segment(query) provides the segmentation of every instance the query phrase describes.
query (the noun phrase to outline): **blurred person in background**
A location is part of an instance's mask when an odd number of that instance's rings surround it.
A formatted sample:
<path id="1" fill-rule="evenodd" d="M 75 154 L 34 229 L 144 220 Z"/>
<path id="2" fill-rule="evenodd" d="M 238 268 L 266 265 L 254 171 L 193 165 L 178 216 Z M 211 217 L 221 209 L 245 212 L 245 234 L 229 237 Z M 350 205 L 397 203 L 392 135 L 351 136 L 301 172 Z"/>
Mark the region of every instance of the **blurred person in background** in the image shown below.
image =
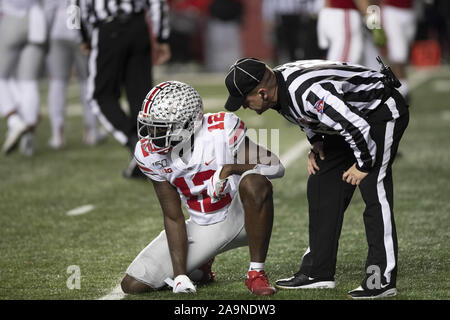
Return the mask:
<path id="1" fill-rule="evenodd" d="M 417 66 L 438 66 L 442 63 L 448 64 L 450 60 L 450 19 L 447 18 L 450 16 L 450 1 L 446 0 L 428 0 L 424 1 L 416 0 L 414 4 L 417 20 L 417 30 L 411 52 L 410 63 Z"/>
<path id="2" fill-rule="evenodd" d="M 401 86 L 398 90 L 405 98 L 408 97 L 408 86 L 406 68 L 408 64 L 409 60 L 410 49 L 415 36 L 417 21 L 416 14 L 414 8 L 414 0 L 382 0 L 382 19 L 383 25 L 387 38 L 387 55 L 392 69 L 401 82 Z"/>
<path id="3" fill-rule="evenodd" d="M 277 64 L 280 64 L 289 61 L 318 58 L 322 58 L 325 54 L 324 50 L 320 50 L 317 44 L 317 19 L 318 13 L 322 7 L 324 0 L 288 0 L 284 1 L 272 0 L 263 0 L 262 5 L 262 13 L 264 24 L 266 34 L 270 35 L 270 41 L 276 49 L 275 55 Z"/>
<path id="4" fill-rule="evenodd" d="M 370 6 L 365 9 L 366 11 L 364 15 L 362 15 L 363 19 L 363 23 L 361 27 L 362 28 L 364 41 L 363 46 L 363 55 L 361 64 L 373 70 L 379 70 L 379 65 L 376 58 L 382 55 L 382 48 L 384 48 L 386 44 L 386 36 L 383 28 L 381 16 L 380 0 L 369 0 L 368 5 Z M 370 5 L 376 5 L 371 8 Z"/>
<path id="5" fill-rule="evenodd" d="M 450 18 L 449 20 L 450 12 L 450 2 L 446 0 L 433 0 L 434 5 L 436 14 L 439 16 L 438 21 L 439 25 L 437 29 L 438 35 L 438 40 L 442 49 L 442 57 L 444 62 L 449 63 L 450 61 Z"/>
<path id="6" fill-rule="evenodd" d="M 209 15 L 208 11 L 211 0 L 169 0 L 170 12 L 170 28 L 171 32 L 169 41 L 172 53 L 170 61 L 170 68 L 176 72 L 180 72 L 180 64 L 189 63 L 193 61 L 202 62 L 203 60 L 204 36 L 205 26 Z"/>
<path id="7" fill-rule="evenodd" d="M 326 60 L 347 62 L 364 65 L 375 70 L 379 67 L 375 59 L 378 54 L 378 50 L 375 45 L 380 46 L 384 45 L 385 39 L 384 32 L 379 21 L 374 21 L 376 25 L 372 26 L 369 31 L 368 24 L 373 23 L 372 19 L 379 20 L 379 12 L 374 12 L 368 9 L 372 2 L 368 0 L 325 0 L 324 5 L 319 14 L 318 25 L 318 37 L 319 47 L 323 49 L 328 49 Z"/>
<path id="8" fill-rule="evenodd" d="M 230 64 L 241 56 L 242 49 L 241 42 L 241 19 L 243 11 L 243 4 L 241 0 L 212 0 L 209 9 L 209 18 L 206 29 L 205 50 L 205 65 L 208 72 L 223 72 L 227 70 Z"/>
<path id="9" fill-rule="evenodd" d="M 30 156 L 34 154 L 36 149 L 35 136 L 34 132 L 38 122 L 40 97 L 38 80 L 42 65 L 45 52 L 45 46 L 47 35 L 47 24 L 42 2 L 38 0 L 1 0 L 2 14 L 0 23 L 0 107 L 2 115 L 6 117 L 8 128 L 2 150 L 3 154 L 8 154 L 14 150 L 20 141 L 20 150 L 22 154 Z"/>
<path id="10" fill-rule="evenodd" d="M 81 37 L 77 30 L 68 28 L 66 24 L 68 17 L 67 9 L 70 2 L 69 0 L 46 0 L 47 14 L 48 12 L 50 22 L 49 39 L 49 50 L 47 61 L 49 80 L 48 104 L 51 127 L 51 137 L 48 143 L 49 147 L 56 149 L 62 148 L 65 144 L 66 140 L 64 134 L 64 121 L 66 109 L 67 95 L 67 89 L 72 73 L 73 67 L 75 67 L 80 87 L 81 92 L 80 94 L 84 117 L 84 143 L 88 145 L 95 145 L 103 141 L 107 138 L 107 133 L 97 127 L 97 120 L 87 100 L 88 55 L 80 50 Z"/>
<path id="11" fill-rule="evenodd" d="M 170 47 L 168 41 L 170 31 L 168 17 L 168 6 L 165 0 L 75 0 L 74 4 L 81 8 L 81 33 L 83 37 L 83 46 L 90 48 L 89 61 L 88 98 L 91 106 L 102 124 L 114 137 L 118 142 L 127 147 L 131 159 L 123 174 L 125 178 L 144 178 L 139 169 L 133 156 L 134 148 L 138 140 L 136 131 L 137 125 L 137 116 L 143 99 L 146 95 L 148 88 L 152 88 L 152 50 L 155 57 L 155 64 L 161 64 L 167 62 L 170 58 Z M 126 94 L 129 107 L 129 113 L 124 112 L 119 101 L 122 86 Z M 151 38 L 145 14 L 149 14 L 152 25 L 152 30 L 156 41 L 151 44 Z M 92 34 L 88 38 L 86 30 L 92 27 Z"/>

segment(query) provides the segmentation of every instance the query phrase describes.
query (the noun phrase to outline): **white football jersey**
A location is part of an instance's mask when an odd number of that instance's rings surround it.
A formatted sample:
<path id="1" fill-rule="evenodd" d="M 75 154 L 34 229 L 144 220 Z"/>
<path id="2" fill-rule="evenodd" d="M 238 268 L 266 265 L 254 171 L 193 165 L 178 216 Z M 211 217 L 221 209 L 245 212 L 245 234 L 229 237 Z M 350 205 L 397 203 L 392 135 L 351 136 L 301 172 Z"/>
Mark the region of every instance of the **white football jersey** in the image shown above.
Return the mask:
<path id="1" fill-rule="evenodd" d="M 233 163 L 233 159 L 244 140 L 246 131 L 245 123 L 232 113 L 221 112 L 204 114 L 201 127 L 195 135 L 193 151 L 187 164 L 179 157 L 174 155 L 178 152 L 161 153 L 155 152 L 149 153 L 143 144 L 148 142 L 142 140 L 137 143 L 135 151 L 135 158 L 139 167 L 143 173 L 151 179 L 157 181 L 167 181 L 177 189 L 181 199 L 194 222 L 201 225 L 209 225 L 222 221 L 226 218 L 230 204 L 238 189 L 239 176 L 233 174 L 229 180 L 229 192 L 219 200 L 215 200 L 207 195 L 207 184 L 219 166 L 229 163 Z"/>

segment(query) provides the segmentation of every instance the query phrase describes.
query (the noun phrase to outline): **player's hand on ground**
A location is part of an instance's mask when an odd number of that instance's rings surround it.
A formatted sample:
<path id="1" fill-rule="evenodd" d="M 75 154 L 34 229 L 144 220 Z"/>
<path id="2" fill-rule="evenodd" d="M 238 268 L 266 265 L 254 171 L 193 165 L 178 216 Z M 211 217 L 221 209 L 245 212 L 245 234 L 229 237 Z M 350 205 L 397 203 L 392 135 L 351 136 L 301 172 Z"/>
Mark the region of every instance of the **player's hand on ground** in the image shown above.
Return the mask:
<path id="1" fill-rule="evenodd" d="M 356 163 L 355 163 L 343 174 L 342 179 L 346 182 L 353 185 L 359 185 L 364 178 L 369 174 L 361 171 L 356 168 Z"/>
<path id="2" fill-rule="evenodd" d="M 308 155 L 308 172 L 311 176 L 312 173 L 314 175 L 320 169 L 317 163 L 317 157 L 321 158 L 319 159 L 324 161 L 325 157 L 323 150 L 323 141 L 317 141 L 312 144 L 312 147 Z"/>
<path id="3" fill-rule="evenodd" d="M 184 275 L 179 275 L 174 279 L 173 288 L 173 293 L 194 293 L 196 292 L 196 288 L 195 286 L 189 278 L 188 276 Z"/>
<path id="4" fill-rule="evenodd" d="M 220 175 L 223 167 L 221 165 L 216 171 L 213 176 L 209 179 L 208 184 L 207 192 L 209 196 L 217 200 L 222 198 L 227 194 L 228 190 L 228 177 L 220 179 Z"/>

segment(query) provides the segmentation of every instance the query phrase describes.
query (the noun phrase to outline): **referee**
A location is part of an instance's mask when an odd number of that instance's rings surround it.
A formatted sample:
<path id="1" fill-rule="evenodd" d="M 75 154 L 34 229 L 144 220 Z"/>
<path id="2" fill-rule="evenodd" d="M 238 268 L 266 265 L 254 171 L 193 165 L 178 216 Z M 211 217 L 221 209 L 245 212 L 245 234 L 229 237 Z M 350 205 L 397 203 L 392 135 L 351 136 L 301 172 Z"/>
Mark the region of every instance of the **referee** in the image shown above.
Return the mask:
<path id="1" fill-rule="evenodd" d="M 373 298 L 393 296 L 397 294 L 396 283 L 398 245 L 393 213 L 393 193 L 392 166 L 400 140 L 408 124 L 409 118 L 408 106 L 397 90 L 398 81 L 389 69 L 383 65 L 382 72 L 377 72 L 358 65 L 321 60 L 307 60 L 288 63 L 272 69 L 259 60 L 252 58 L 243 58 L 232 65 L 225 81 L 230 95 L 224 108 L 235 112 L 240 106 L 251 109 L 260 114 L 269 109 L 274 109 L 289 121 L 297 125 L 305 132 L 312 147 L 308 157 L 308 173 L 307 195 L 309 206 L 309 247 L 303 256 L 299 271 L 290 278 L 277 280 L 276 287 L 288 289 L 315 288 L 335 288 L 334 278 L 338 246 L 344 213 L 357 185 L 365 203 L 364 219 L 368 248 L 365 270 L 365 277 L 360 286 L 347 294 L 353 298 Z"/>
<path id="2" fill-rule="evenodd" d="M 152 48 L 155 53 L 157 64 L 164 63 L 170 59 L 168 10 L 168 6 L 165 0 L 76 0 L 75 4 L 81 9 L 81 32 L 83 39 L 83 47 L 89 49 L 89 61 L 88 98 L 94 111 L 105 128 L 123 145 L 128 147 L 132 156 L 137 140 L 137 116 L 143 99 L 152 85 L 152 60 L 150 36 L 146 18 L 147 12 L 151 18 L 152 24 L 152 30 L 156 39 L 156 46 Z M 140 171 L 137 167 L 133 157 L 124 173 L 124 177 L 141 177 Z M 121 93 L 122 85 L 127 97 L 129 108 L 128 114 L 122 109 L 119 101 Z"/>

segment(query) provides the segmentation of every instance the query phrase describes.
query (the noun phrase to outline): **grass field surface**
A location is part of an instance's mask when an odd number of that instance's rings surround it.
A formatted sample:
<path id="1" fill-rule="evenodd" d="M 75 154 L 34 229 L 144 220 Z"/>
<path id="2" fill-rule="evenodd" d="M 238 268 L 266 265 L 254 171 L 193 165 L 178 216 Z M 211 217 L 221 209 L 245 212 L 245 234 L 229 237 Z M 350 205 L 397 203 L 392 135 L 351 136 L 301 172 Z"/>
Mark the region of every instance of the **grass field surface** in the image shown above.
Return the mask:
<path id="1" fill-rule="evenodd" d="M 98 299 L 103 297 L 128 299 L 169 300 L 175 299 L 210 300 L 220 299 L 247 300 L 325 300 L 346 299 L 346 293 L 358 286 L 363 278 L 367 246 L 362 216 L 364 205 L 357 190 L 345 215 L 340 242 L 336 272 L 336 288 L 331 290 L 279 291 L 271 298 L 260 298 L 248 292 L 244 282 L 249 263 L 248 248 L 240 248 L 217 256 L 213 269 L 217 276 L 214 284 L 200 287 L 194 295 L 173 295 L 170 289 L 139 295 L 109 295 L 120 282 L 128 265 L 135 257 L 163 228 L 162 214 L 150 182 L 127 180 L 121 174 L 129 159 L 127 151 L 110 137 L 106 143 L 96 147 L 85 146 L 82 142 L 82 118 L 76 82 L 70 87 L 68 116 L 66 120 L 66 148 L 56 151 L 48 148 L 47 143 L 50 133 L 48 115 L 46 111 L 46 85 L 42 85 L 42 116 L 37 132 L 37 153 L 32 157 L 24 157 L 17 151 L 9 156 L 0 155 L 0 300 L 21 299 Z M 411 78 L 418 79 L 414 84 L 411 99 L 411 121 L 400 146 L 401 155 L 394 164 L 395 214 L 399 242 L 398 295 L 391 299 L 450 300 L 450 164 L 450 73 L 448 69 L 426 71 L 411 71 Z M 290 276 L 297 271 L 303 254 L 308 246 L 308 219 L 306 195 L 306 153 L 302 152 L 288 165 L 284 178 L 274 181 L 275 221 L 266 266 L 266 270 L 272 283 L 277 279 Z M 279 152 L 281 156 L 288 154 L 293 146 L 305 139 L 305 134 L 271 110 L 261 116 L 249 111 L 238 112 L 249 128 L 279 129 L 280 145 Z M 219 110 L 226 97 L 226 90 L 222 82 L 205 77 L 200 79 L 187 79 L 200 93 L 204 99 L 207 112 Z M 71 279 L 71 266 L 76 266 L 80 276 L 79 288 L 70 289 Z M 4 138 L 6 123 L 3 118 L 0 122 L 0 137 Z M 71 214 L 66 213 L 81 207 L 85 209 Z M 174 79 L 176 74 L 166 78 Z"/>

